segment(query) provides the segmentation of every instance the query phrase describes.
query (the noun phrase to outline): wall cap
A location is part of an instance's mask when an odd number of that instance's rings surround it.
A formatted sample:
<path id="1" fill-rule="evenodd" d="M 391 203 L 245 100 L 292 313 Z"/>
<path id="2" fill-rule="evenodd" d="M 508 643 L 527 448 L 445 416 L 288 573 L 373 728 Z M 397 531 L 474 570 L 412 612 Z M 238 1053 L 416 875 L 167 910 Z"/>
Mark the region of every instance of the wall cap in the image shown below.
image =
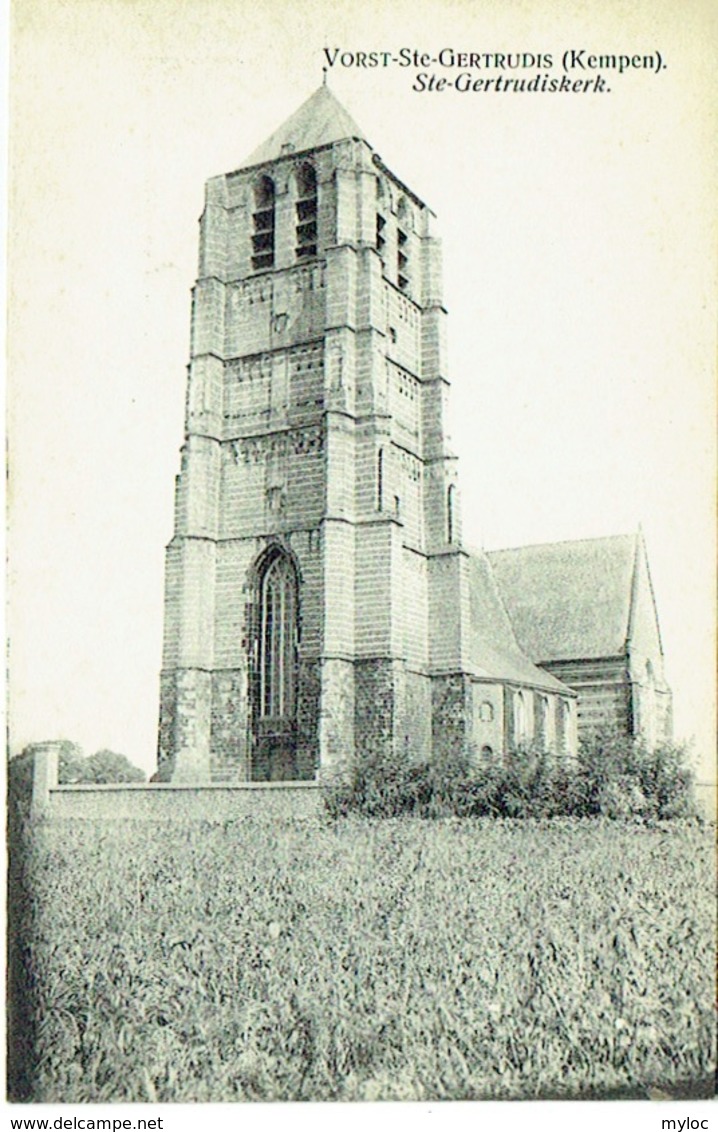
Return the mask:
<path id="1" fill-rule="evenodd" d="M 258 781 L 215 783 L 90 783 L 58 784 L 50 788 L 50 793 L 90 793 L 125 792 L 129 793 L 147 791 L 153 792 L 210 791 L 272 791 L 315 790 L 320 789 L 321 784 L 314 780 L 290 780 L 286 781 Z"/>

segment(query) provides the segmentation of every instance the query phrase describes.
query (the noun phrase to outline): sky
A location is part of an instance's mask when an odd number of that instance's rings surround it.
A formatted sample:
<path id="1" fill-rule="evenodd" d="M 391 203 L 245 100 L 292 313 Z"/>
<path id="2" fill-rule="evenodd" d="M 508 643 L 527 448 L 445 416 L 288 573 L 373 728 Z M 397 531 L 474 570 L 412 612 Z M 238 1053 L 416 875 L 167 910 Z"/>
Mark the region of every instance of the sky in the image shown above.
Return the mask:
<path id="1" fill-rule="evenodd" d="M 492 6 L 463 2 L 317 3 L 133 0 L 15 0 L 11 43 L 9 297 L 8 327 L 10 747 L 62 736 L 90 751 L 109 746 L 150 771 L 154 767 L 161 653 L 164 546 L 172 535 L 173 486 L 182 438 L 191 290 L 196 274 L 198 223 L 206 178 L 233 169 L 318 87 L 329 52 L 399 51 L 551 54 L 554 66 L 529 66 L 520 77 L 561 76 L 561 56 L 570 48 L 598 55 L 661 55 L 662 69 L 601 70 L 609 91 L 577 94 L 412 89 L 420 72 L 454 80 L 468 68 L 329 66 L 328 83 L 387 165 L 435 211 L 443 241 L 453 445 L 459 456 L 465 539 L 488 548 L 628 532 L 643 526 L 658 605 L 678 737 L 695 736 L 702 776 L 713 778 L 714 610 L 716 111 L 712 74 L 716 35 L 714 6 L 701 0 L 582 3 L 512 0 Z"/>

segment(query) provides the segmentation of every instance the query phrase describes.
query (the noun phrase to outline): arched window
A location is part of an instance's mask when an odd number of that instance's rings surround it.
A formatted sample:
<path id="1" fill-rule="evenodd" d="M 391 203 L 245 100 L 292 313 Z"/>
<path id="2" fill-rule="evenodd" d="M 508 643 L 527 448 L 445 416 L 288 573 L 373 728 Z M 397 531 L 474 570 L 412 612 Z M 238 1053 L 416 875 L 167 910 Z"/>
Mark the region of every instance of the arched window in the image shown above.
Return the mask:
<path id="1" fill-rule="evenodd" d="M 493 748 L 489 745 L 484 745 L 481 749 L 481 755 L 482 761 L 485 765 L 490 764 L 493 760 Z"/>
<path id="2" fill-rule="evenodd" d="M 295 715 L 296 691 L 297 616 L 298 611 L 296 574 L 290 559 L 281 551 L 269 559 L 260 576 L 259 600 L 259 688 L 258 705 L 260 719 L 288 720 Z"/>
<path id="3" fill-rule="evenodd" d="M 311 164 L 305 163 L 299 167 L 296 177 L 297 190 L 296 209 L 296 259 L 305 259 L 317 255 L 317 213 L 318 209 L 317 194 L 317 182 L 315 169 Z"/>
<path id="4" fill-rule="evenodd" d="M 379 449 L 377 453 L 376 480 L 376 505 L 378 510 L 382 510 L 383 506 L 383 449 Z"/>
<path id="5" fill-rule="evenodd" d="M 523 690 L 519 690 L 514 695 L 514 741 L 517 746 L 526 743 L 529 737 L 529 729 L 528 708 L 526 695 Z"/>
<path id="6" fill-rule="evenodd" d="M 271 178 L 263 175 L 254 185 L 254 202 L 252 248 L 252 265 L 254 270 L 266 269 L 274 266 L 275 236 L 275 186 Z"/>
<path id="7" fill-rule="evenodd" d="M 452 543 L 456 540 L 455 517 L 455 498 L 456 488 L 454 484 L 448 486 L 447 495 L 447 510 L 446 514 L 447 530 L 447 542 Z"/>
<path id="8" fill-rule="evenodd" d="M 569 715 L 570 709 L 567 701 L 561 698 L 557 701 L 556 708 L 556 748 L 558 753 L 562 755 L 567 754 L 568 748 L 569 724 Z"/>
<path id="9" fill-rule="evenodd" d="M 534 701 L 535 711 L 535 733 L 537 741 L 544 750 L 547 746 L 548 734 L 549 700 L 545 695 L 537 694 Z"/>

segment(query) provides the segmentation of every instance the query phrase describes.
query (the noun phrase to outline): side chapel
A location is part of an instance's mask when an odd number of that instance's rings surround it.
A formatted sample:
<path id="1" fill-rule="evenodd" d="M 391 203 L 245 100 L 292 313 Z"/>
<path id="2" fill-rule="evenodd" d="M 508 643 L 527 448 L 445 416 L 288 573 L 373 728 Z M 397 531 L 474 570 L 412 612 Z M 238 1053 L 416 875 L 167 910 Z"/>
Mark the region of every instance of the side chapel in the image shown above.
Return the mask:
<path id="1" fill-rule="evenodd" d="M 176 489 L 174 535 L 166 550 L 165 623 L 160 713 L 158 778 L 176 781 L 312 779 L 360 752 L 424 761 L 466 750 L 480 768 L 509 748 L 536 742 L 568 756 L 575 751 L 580 723 L 616 722 L 630 732 L 649 727 L 653 739 L 670 724 L 670 703 L 645 552 L 640 535 L 620 542 L 624 571 L 616 567 L 614 592 L 605 596 L 597 559 L 543 547 L 487 553 L 468 550 L 462 540 L 456 458 L 447 445 L 445 418 L 448 387 L 439 241 L 433 212 L 382 161 L 325 84 L 235 171 L 208 180 L 200 231 L 199 272 L 193 294 L 185 437 Z M 598 633 L 610 605 L 614 632 Z M 635 627 L 641 637 L 634 665 Z"/>

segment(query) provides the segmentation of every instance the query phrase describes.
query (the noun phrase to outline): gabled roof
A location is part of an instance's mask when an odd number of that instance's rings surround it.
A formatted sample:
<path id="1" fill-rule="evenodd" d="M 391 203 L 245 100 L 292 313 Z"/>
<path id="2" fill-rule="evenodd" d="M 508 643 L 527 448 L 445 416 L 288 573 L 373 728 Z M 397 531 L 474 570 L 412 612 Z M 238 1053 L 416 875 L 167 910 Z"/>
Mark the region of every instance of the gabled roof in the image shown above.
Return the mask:
<path id="1" fill-rule="evenodd" d="M 357 125 L 326 85 L 322 85 L 263 143 L 243 162 L 243 167 L 260 164 L 274 160 L 287 153 L 296 153 L 316 148 L 347 138 L 366 139 Z"/>
<path id="2" fill-rule="evenodd" d="M 572 695 L 568 688 L 544 670 L 540 669 L 525 656 L 519 646 L 494 578 L 485 552 L 472 552 L 470 559 L 471 627 L 471 651 L 472 669 L 476 675 L 544 689 L 549 691 Z"/>
<path id="3" fill-rule="evenodd" d="M 488 552 L 488 557 L 521 648 L 538 664 L 559 660 L 593 659 L 625 655 L 629 630 L 634 572 L 641 536 L 633 534 L 583 540 L 545 544 Z"/>

